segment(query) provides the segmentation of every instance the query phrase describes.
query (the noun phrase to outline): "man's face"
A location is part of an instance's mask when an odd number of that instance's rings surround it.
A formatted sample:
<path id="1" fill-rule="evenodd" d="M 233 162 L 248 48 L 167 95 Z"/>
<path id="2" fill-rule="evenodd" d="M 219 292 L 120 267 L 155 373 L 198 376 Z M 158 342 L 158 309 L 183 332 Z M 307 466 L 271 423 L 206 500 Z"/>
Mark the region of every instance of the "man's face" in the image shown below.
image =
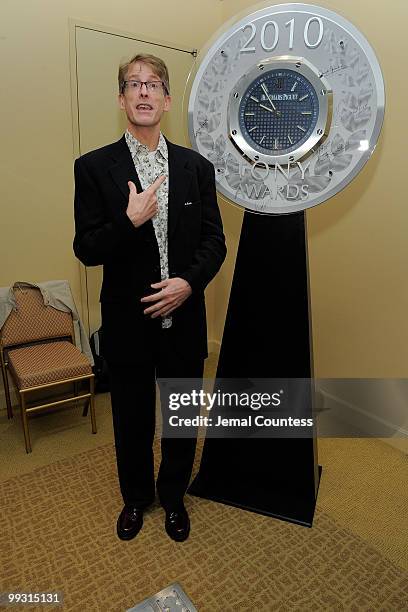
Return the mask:
<path id="1" fill-rule="evenodd" d="M 123 93 L 119 95 L 119 104 L 121 109 L 125 111 L 129 122 L 133 125 L 139 127 L 152 127 L 158 125 L 164 112 L 169 110 L 171 100 L 170 96 L 166 94 L 164 88 L 160 87 L 158 91 L 152 91 L 148 89 L 145 84 L 138 90 L 126 87 Z M 151 81 L 160 81 L 160 78 L 153 71 L 152 67 L 147 64 L 141 62 L 137 62 L 129 66 L 126 80 Z"/>

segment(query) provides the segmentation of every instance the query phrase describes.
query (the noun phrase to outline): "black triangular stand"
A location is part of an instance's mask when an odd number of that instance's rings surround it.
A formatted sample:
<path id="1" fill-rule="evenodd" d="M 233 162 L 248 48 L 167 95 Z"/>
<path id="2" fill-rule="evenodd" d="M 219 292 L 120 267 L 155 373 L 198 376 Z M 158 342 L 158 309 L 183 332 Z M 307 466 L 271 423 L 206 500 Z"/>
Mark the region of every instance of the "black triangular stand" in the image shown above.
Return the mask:
<path id="1" fill-rule="evenodd" d="M 309 319 L 308 264 L 304 212 L 289 215 L 267 216 L 245 212 L 217 372 L 217 379 L 234 378 L 288 378 L 312 379 L 311 341 Z M 307 526 L 312 525 L 321 468 L 317 464 L 316 438 L 293 439 L 289 438 L 259 439 L 250 438 L 218 439 L 206 437 L 199 471 L 189 489 L 191 494 Z M 306 412 L 312 411 L 312 392 L 304 394 Z"/>

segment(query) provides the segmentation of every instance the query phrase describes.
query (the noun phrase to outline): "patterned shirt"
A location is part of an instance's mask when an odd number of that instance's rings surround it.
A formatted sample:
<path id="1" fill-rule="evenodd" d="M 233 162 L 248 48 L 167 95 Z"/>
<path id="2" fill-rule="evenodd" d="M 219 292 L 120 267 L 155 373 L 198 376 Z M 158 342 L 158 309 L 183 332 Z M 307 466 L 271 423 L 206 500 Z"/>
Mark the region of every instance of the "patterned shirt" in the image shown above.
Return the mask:
<path id="1" fill-rule="evenodd" d="M 165 175 L 166 179 L 160 186 L 156 192 L 158 204 L 158 212 L 152 219 L 160 256 L 161 280 L 169 279 L 168 252 L 168 155 L 167 144 L 161 132 L 160 135 L 157 149 L 150 152 L 147 146 L 141 143 L 127 130 L 125 134 L 125 138 L 128 146 L 143 190 L 147 189 L 155 180 L 159 175 Z M 162 328 L 169 328 L 172 324 L 172 316 L 162 317 Z"/>

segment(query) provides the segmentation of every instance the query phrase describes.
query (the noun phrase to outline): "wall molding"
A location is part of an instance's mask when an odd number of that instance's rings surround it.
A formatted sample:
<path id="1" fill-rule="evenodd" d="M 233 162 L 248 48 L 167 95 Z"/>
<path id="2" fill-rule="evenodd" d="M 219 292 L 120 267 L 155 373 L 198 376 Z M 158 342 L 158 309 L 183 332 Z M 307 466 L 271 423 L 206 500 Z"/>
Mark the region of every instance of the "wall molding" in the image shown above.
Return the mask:
<path id="1" fill-rule="evenodd" d="M 392 431 L 395 437 L 403 438 L 408 440 L 408 429 L 404 427 L 397 427 L 392 423 L 368 411 L 362 407 L 346 400 L 334 394 L 330 393 L 323 389 L 317 390 L 323 400 L 323 404 L 319 412 L 331 411 L 333 416 L 347 425 L 363 430 L 373 431 L 376 426 L 386 427 Z M 348 409 L 345 412 L 344 408 Z"/>

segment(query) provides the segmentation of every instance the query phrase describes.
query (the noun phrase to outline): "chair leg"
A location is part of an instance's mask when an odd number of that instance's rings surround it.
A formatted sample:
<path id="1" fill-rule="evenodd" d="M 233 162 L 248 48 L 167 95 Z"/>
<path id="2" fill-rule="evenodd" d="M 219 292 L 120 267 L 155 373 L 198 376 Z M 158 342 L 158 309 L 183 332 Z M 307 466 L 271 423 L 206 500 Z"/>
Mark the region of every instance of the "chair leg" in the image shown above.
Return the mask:
<path id="1" fill-rule="evenodd" d="M 20 393 L 20 405 L 23 428 L 24 436 L 25 441 L 26 453 L 31 453 L 32 451 L 29 431 L 28 424 L 28 419 L 26 411 L 26 402 L 24 393 Z"/>
<path id="2" fill-rule="evenodd" d="M 78 386 L 77 382 L 75 382 L 73 383 L 74 391 L 74 396 L 75 398 L 78 394 Z M 75 402 L 75 408 L 77 408 L 79 403 L 77 399 Z"/>
<path id="3" fill-rule="evenodd" d="M 90 412 L 92 429 L 92 433 L 97 433 L 96 420 L 95 412 L 94 391 L 94 379 L 93 377 L 89 379 L 90 385 L 90 390 L 91 396 L 89 401 L 90 407 Z"/>
<path id="4" fill-rule="evenodd" d="M 84 417 L 86 417 L 88 413 L 88 411 L 90 404 L 90 399 L 87 399 L 84 405 L 82 415 Z M 91 380 L 90 378 L 89 380 Z"/>
<path id="5" fill-rule="evenodd" d="M 88 413 L 88 409 L 90 404 L 90 399 L 87 399 L 85 403 L 82 414 L 83 417 L 86 417 Z"/>
<path id="6" fill-rule="evenodd" d="M 2 374 L 4 386 L 6 402 L 7 410 L 7 415 L 8 419 L 14 418 L 13 417 L 12 406 L 11 404 L 10 393 L 8 377 L 6 368 L 2 363 Z"/>

